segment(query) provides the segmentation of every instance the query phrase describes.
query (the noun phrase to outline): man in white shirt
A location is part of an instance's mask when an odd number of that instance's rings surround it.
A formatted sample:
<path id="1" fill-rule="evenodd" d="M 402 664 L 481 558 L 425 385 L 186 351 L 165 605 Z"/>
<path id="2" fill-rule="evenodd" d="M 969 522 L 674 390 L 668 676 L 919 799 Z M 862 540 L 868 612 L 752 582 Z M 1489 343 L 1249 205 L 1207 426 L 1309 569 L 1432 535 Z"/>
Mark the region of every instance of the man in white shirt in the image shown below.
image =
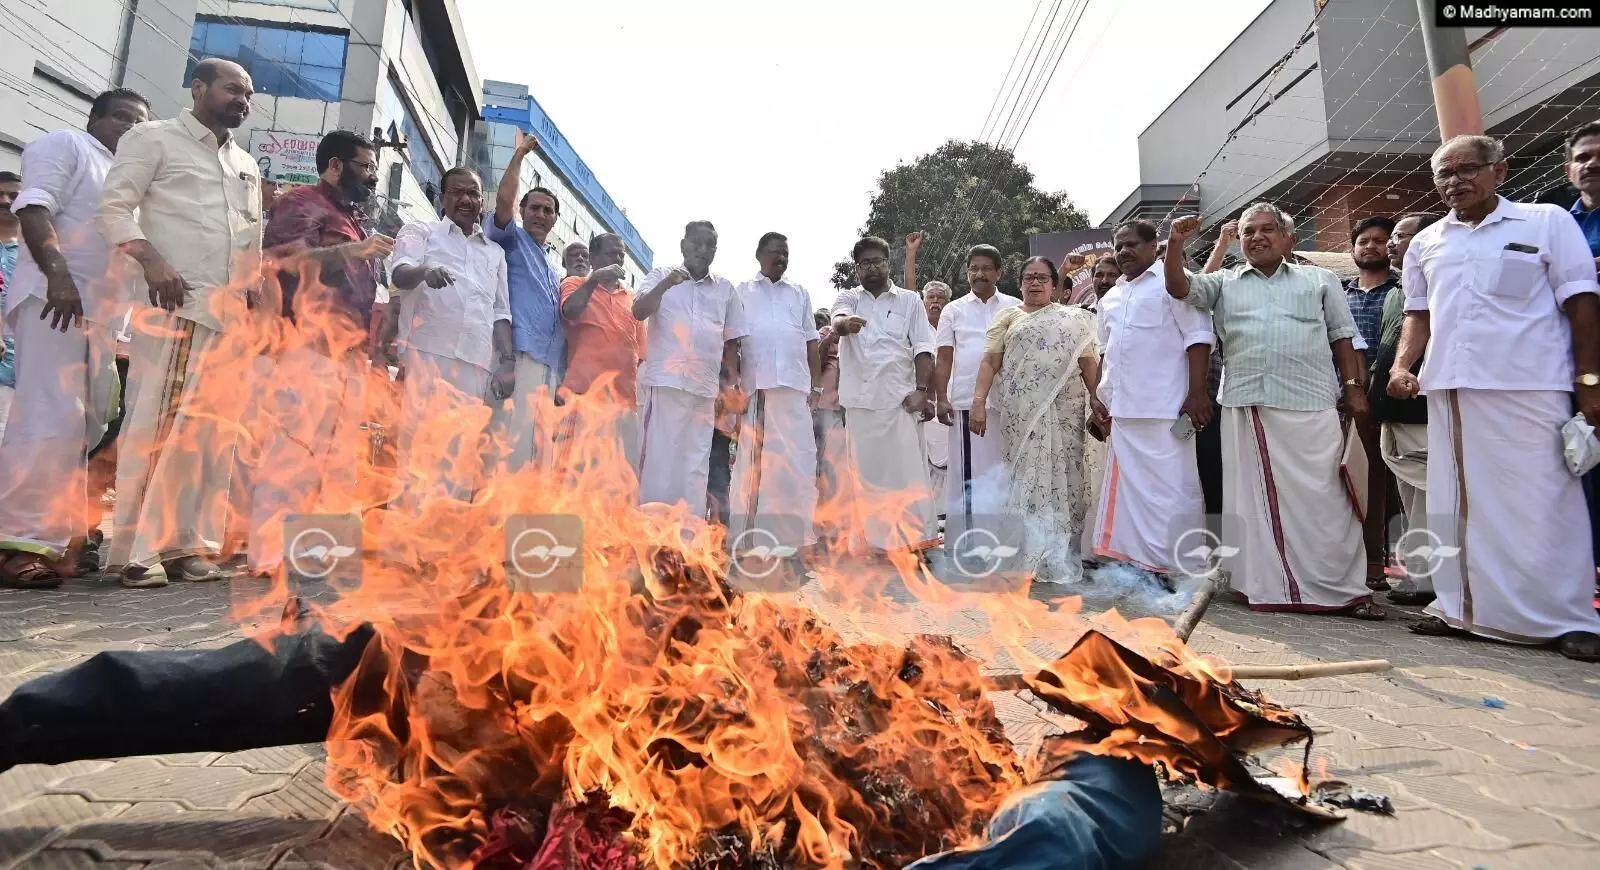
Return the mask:
<path id="1" fill-rule="evenodd" d="M 889 276 L 889 246 L 883 239 L 869 236 L 857 242 L 852 253 L 860 286 L 840 291 L 833 308 L 833 327 L 840 340 L 840 403 L 845 412 L 846 486 L 851 491 L 854 535 L 873 553 L 925 550 L 936 538 L 935 511 L 917 423 L 933 418 L 929 394 L 934 366 L 935 337 L 918 295 L 894 285 Z"/>
<path id="2" fill-rule="evenodd" d="M 1202 560 L 1174 551 L 1184 531 L 1204 527 L 1204 506 L 1192 434 L 1212 424 L 1213 408 L 1205 387 L 1213 338 L 1209 315 L 1167 294 L 1163 269 L 1156 266 L 1157 228 L 1147 220 L 1132 220 L 1118 225 L 1113 238 L 1115 259 L 1123 275 L 1098 301 L 1098 337 L 1104 359 L 1097 397 L 1111 417 L 1109 461 L 1100 491 L 1092 544 L 1095 556 L 1127 562 L 1158 574 L 1203 572 Z"/>
<path id="3" fill-rule="evenodd" d="M 1005 478 L 1004 446 L 998 427 L 991 428 L 981 437 L 970 432 L 969 423 L 978 371 L 983 359 L 989 325 L 1001 310 L 1022 304 L 1020 299 L 999 293 L 996 285 L 1003 276 L 1002 257 L 998 249 L 988 244 L 975 245 L 967 256 L 967 277 L 971 292 L 945 306 L 937 322 L 934 386 L 937 395 L 936 414 L 939 423 L 951 427 L 947 468 L 943 496 L 945 516 L 962 518 L 960 528 L 971 528 L 974 514 L 995 513 L 1002 509 L 1009 483 Z"/>
<path id="4" fill-rule="evenodd" d="M 119 248 L 140 266 L 154 310 L 137 311 L 130 355 L 127 409 L 116 487 L 118 497 L 107 570 L 120 569 L 124 586 L 164 585 L 169 580 L 219 580 L 224 572 L 211 560 L 222 552 L 237 439 L 232 428 L 219 422 L 239 419 L 250 391 L 237 389 L 250 363 L 215 353 L 224 330 L 247 316 L 246 299 L 259 285 L 262 230 L 259 168 L 231 134 L 249 115 L 253 87 L 249 73 L 233 62 L 208 58 L 197 65 L 191 85 L 192 107 L 174 119 L 142 124 L 125 134 L 106 176 L 96 222 L 108 244 Z"/>
<path id="5" fill-rule="evenodd" d="M 1515 643 L 1556 645 L 1567 658 L 1600 662 L 1600 619 L 1593 606 L 1593 555 L 1581 482 L 1565 465 L 1559 428 L 1571 417 L 1572 396 L 1591 425 L 1600 424 L 1600 294 L 1594 261 L 1581 229 L 1558 206 L 1514 203 L 1496 194 L 1508 171 L 1501 142 L 1486 136 L 1457 136 L 1440 147 L 1431 158 L 1436 186 L 1451 214 L 1415 235 L 1403 263 L 1407 315 L 1389 378 L 1388 394 L 1403 399 L 1425 392 L 1428 403 L 1427 529 L 1441 541 L 1432 578 L 1437 599 L 1413 630 L 1432 635 L 1465 632 Z M 1426 347 L 1420 378 L 1409 369 Z"/>
<path id="6" fill-rule="evenodd" d="M 680 248 L 683 266 L 655 268 L 645 277 L 633 306 L 634 319 L 648 322 L 646 355 L 639 377 L 643 398 L 641 418 L 640 503 L 686 504 L 694 517 L 706 516 L 711 448 L 719 395 L 730 409 L 741 409 L 738 342 L 748 334 L 741 298 L 730 281 L 709 272 L 717 247 L 717 232 L 708 220 L 688 223 Z"/>
<path id="7" fill-rule="evenodd" d="M 945 501 L 943 497 L 947 484 L 951 427 L 934 418 L 919 424 L 930 481 L 930 492 L 935 495 L 937 519 L 945 520 Z M 951 302 L 952 291 L 946 283 L 941 281 L 929 281 L 923 285 L 922 294 L 924 308 L 927 313 L 930 326 L 938 336 L 943 309 Z M 935 390 L 937 386 L 938 362 L 936 349 L 935 372 Z"/>
<path id="8" fill-rule="evenodd" d="M 73 538 L 88 532 L 87 452 L 99 443 L 115 413 L 116 382 L 114 320 L 125 302 L 121 283 L 111 275 L 108 246 L 94 224 L 105 176 L 123 134 L 148 119 L 148 102 L 136 92 L 119 89 L 101 93 L 91 105 L 86 131 L 59 129 L 36 140 L 23 150 L 24 185 L 12 207 L 19 220 L 24 243 L 8 294 L 8 322 L 18 348 L 17 412 L 0 445 L 0 587 L 51 588 L 62 582 L 56 566 Z"/>
<path id="9" fill-rule="evenodd" d="M 487 239 L 481 227 L 483 192 L 478 174 L 463 166 L 446 171 L 442 181 L 443 220 L 408 224 L 399 231 L 388 263 L 392 287 L 400 292 L 399 331 L 405 374 L 399 441 L 401 474 L 423 482 L 422 490 L 411 488 L 407 501 L 414 504 L 435 488 L 453 498 L 469 498 L 475 484 L 477 460 L 462 461 L 462 453 L 477 453 L 477 440 L 463 437 L 459 426 L 427 427 L 425 421 L 512 396 L 517 360 L 513 345 L 505 251 Z"/>
<path id="10" fill-rule="evenodd" d="M 817 497 L 816 446 L 810 412 L 822 392 L 818 334 L 810 308 L 810 295 L 799 285 L 784 279 L 789 257 L 787 238 L 771 231 L 758 242 L 759 275 L 737 287 L 749 333 L 739 347 L 742 385 L 748 396 L 737 443 L 738 462 L 732 468 L 729 542 L 737 542 L 739 535 L 757 523 L 776 538 L 779 545 L 797 549 L 817 542 L 813 522 Z M 758 518 L 778 517 L 772 524 Z"/>

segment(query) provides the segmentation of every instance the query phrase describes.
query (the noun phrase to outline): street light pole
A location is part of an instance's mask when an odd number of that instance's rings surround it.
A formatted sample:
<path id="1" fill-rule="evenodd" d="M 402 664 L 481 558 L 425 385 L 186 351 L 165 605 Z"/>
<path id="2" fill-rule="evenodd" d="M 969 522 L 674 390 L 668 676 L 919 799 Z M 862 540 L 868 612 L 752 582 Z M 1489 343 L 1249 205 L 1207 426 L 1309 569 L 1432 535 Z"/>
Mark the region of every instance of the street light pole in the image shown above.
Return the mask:
<path id="1" fill-rule="evenodd" d="M 1417 0 L 1421 34 L 1426 52 L 1440 132 L 1441 142 L 1461 134 L 1483 134 L 1484 126 L 1464 28 L 1459 26 L 1439 27 L 1435 15 L 1441 0 Z"/>

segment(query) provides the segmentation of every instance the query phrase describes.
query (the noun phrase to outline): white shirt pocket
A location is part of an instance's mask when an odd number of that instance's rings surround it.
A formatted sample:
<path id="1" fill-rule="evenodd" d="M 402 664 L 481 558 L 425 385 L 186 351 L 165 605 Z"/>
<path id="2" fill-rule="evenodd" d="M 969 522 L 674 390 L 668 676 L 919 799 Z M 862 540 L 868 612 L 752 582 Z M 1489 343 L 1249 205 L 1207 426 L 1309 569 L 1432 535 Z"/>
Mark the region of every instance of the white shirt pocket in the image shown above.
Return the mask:
<path id="1" fill-rule="evenodd" d="M 1545 268 L 1542 254 L 1505 249 L 1500 252 L 1488 289 L 1493 296 L 1506 299 L 1525 299 L 1532 295 L 1540 271 Z"/>
<path id="2" fill-rule="evenodd" d="M 1157 328 L 1164 325 L 1168 306 L 1165 299 L 1151 295 L 1131 300 L 1130 304 L 1129 319 L 1130 325 L 1136 328 Z"/>

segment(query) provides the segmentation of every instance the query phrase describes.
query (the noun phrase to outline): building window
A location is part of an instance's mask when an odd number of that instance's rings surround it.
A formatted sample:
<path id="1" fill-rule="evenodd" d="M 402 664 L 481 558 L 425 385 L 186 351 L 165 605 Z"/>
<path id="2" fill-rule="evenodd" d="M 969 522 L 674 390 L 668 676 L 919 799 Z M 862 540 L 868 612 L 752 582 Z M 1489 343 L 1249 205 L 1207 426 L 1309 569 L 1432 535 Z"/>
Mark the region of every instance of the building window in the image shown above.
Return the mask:
<path id="1" fill-rule="evenodd" d="M 347 44 L 347 34 L 261 24 L 241 24 L 197 18 L 191 39 L 190 53 L 198 58 L 219 57 L 237 62 L 249 72 L 256 92 L 277 96 L 298 97 L 333 102 L 340 101 Z M 186 69 L 185 83 L 192 82 L 196 61 L 192 56 Z"/>

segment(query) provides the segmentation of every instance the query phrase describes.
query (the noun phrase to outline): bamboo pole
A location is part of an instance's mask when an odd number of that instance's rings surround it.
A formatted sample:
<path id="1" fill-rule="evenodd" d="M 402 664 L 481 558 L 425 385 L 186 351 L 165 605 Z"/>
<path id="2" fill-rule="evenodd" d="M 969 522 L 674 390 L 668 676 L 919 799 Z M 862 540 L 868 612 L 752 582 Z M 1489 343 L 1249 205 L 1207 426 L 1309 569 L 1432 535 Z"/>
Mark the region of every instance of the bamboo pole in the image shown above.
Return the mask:
<path id="1" fill-rule="evenodd" d="M 1392 665 L 1387 659 L 1305 664 L 1300 665 L 1265 666 L 1235 665 L 1230 669 L 1233 679 L 1264 679 L 1293 680 L 1344 675 L 1385 672 L 1392 669 Z"/>
<path id="2" fill-rule="evenodd" d="M 1187 642 L 1209 606 L 1217 591 L 1217 585 L 1214 578 L 1203 578 L 1195 590 L 1190 602 L 1173 623 L 1174 631 L 1181 640 Z"/>

